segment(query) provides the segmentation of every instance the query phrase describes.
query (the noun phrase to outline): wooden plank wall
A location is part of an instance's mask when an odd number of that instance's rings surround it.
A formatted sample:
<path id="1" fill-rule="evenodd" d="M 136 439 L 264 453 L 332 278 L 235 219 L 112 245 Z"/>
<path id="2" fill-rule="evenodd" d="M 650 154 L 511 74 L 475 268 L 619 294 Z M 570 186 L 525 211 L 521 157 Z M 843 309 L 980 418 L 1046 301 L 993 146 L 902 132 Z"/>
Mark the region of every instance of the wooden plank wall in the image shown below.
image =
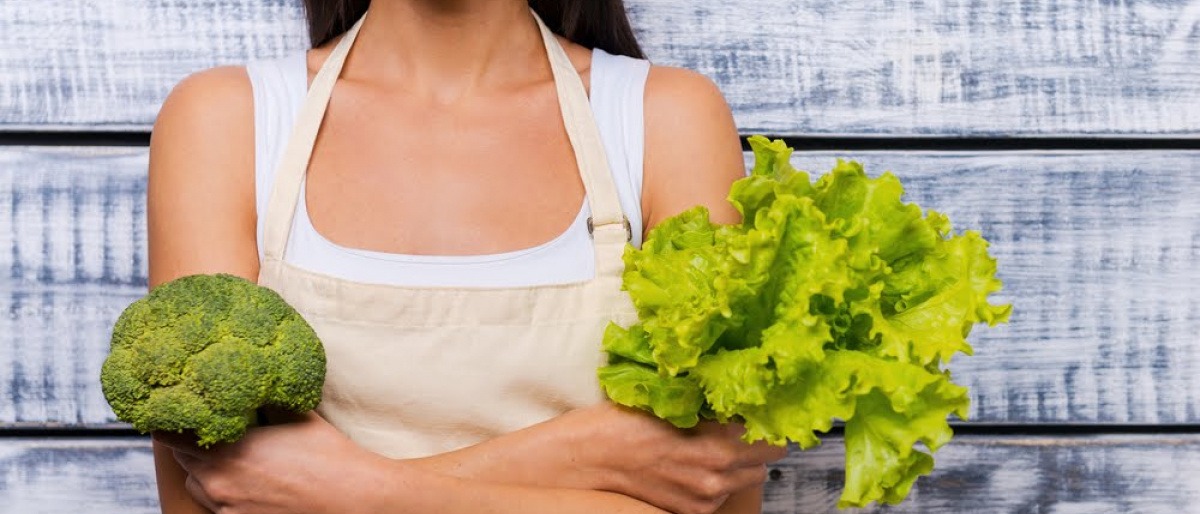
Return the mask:
<path id="1" fill-rule="evenodd" d="M 1011 325 L 973 335 L 977 356 L 956 361 L 954 375 L 972 389 L 971 422 L 959 425 L 960 437 L 938 455 L 938 470 L 919 482 L 909 503 L 886 512 L 1200 512 L 1200 345 L 1200 85 L 1200 0 L 1161 0 L 1154 2 L 914 0 L 910 2 L 779 0 L 753 2 L 626 0 L 637 30 L 653 61 L 693 68 L 715 79 L 729 99 L 743 134 L 767 132 L 818 150 L 797 152 L 796 166 L 820 172 L 838 157 L 857 157 L 873 172 L 893 170 L 908 184 L 910 199 L 945 212 L 960 226 L 979 228 L 992 243 L 1007 287 L 997 299 L 1017 303 Z M 155 513 L 152 468 L 146 438 L 125 434 L 102 400 L 96 380 L 112 321 L 145 288 L 145 147 L 110 142 L 141 142 L 165 93 L 185 74 L 205 67 L 281 55 L 306 46 L 298 0 L 44 0 L 38 3 L 0 2 L 0 513 Z M 764 499 L 770 514 L 832 511 L 841 479 L 840 439 L 831 436 L 826 447 L 793 455 L 777 467 Z"/>

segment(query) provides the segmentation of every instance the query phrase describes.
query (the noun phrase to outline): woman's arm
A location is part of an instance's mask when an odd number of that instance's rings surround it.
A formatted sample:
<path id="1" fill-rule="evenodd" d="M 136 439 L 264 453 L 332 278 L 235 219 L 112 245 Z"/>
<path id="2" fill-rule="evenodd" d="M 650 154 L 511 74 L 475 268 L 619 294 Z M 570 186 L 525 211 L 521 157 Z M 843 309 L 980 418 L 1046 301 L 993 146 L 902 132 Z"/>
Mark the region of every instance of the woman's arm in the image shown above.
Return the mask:
<path id="1" fill-rule="evenodd" d="M 726 199 L 733 182 L 747 175 L 739 136 L 730 109 L 715 84 L 700 74 L 685 69 L 655 66 L 651 70 L 646 84 L 644 113 L 645 135 L 644 167 L 642 193 L 642 213 L 646 232 L 665 219 L 697 205 L 705 205 L 709 210 L 712 221 L 718 223 L 734 223 L 740 221 L 740 215 Z"/>
<path id="2" fill-rule="evenodd" d="M 151 287 L 187 275 L 202 273 L 229 273 L 256 281 L 258 264 L 255 230 L 253 96 L 243 69 L 223 67 L 194 75 L 178 85 L 164 104 L 152 135 L 148 200 Z M 456 501 L 475 500 L 496 504 L 495 512 L 633 512 L 662 513 L 642 502 L 613 493 L 488 485 L 415 472 L 415 467 L 374 468 L 374 480 L 385 480 L 381 487 L 354 498 L 358 505 L 372 504 L 366 500 L 385 498 L 384 493 L 405 491 L 403 498 L 389 501 L 396 512 L 480 512 L 481 504 L 465 503 L 463 509 L 448 508 Z M 154 452 L 162 511 L 166 514 L 198 514 L 218 511 L 223 502 L 213 502 L 203 489 L 203 479 L 191 479 L 178 460 L 193 462 L 202 454 L 211 462 L 219 461 L 220 453 L 195 450 L 188 461 L 177 438 L 170 447 L 159 437 Z M 334 463 L 339 474 L 364 477 L 363 470 L 346 469 L 346 463 Z M 263 501 L 271 498 L 272 489 L 257 491 Z M 329 490 L 323 495 L 330 498 L 341 495 L 341 491 Z M 279 474 L 268 466 L 259 475 Z M 317 482 L 305 488 L 322 487 Z M 213 465 L 200 471 L 211 472 Z M 291 451 L 298 451 L 293 441 Z"/>
<path id="3" fill-rule="evenodd" d="M 179 84 L 164 103 L 154 127 L 151 140 L 147 203 L 150 288 L 186 275 L 204 273 L 230 273 L 253 281 L 257 279 L 258 261 L 255 238 L 254 147 L 252 92 L 244 70 L 236 68 L 219 68 L 195 75 Z M 186 476 L 168 448 L 155 443 L 154 452 L 160 500 L 164 514 L 200 514 L 208 512 L 194 502 L 184 487 Z"/>
<path id="4" fill-rule="evenodd" d="M 749 446 L 739 442 L 740 427 L 709 424 L 685 432 L 644 414 L 613 406 L 600 406 L 571 412 L 547 422 L 455 452 L 414 460 L 390 460 L 360 448 L 313 412 L 290 422 L 252 429 L 242 441 L 201 451 L 188 436 L 156 433 L 156 441 L 174 450 L 174 456 L 188 473 L 187 490 L 200 504 L 217 513 L 221 507 L 233 507 L 238 512 L 261 514 L 278 513 L 411 512 L 423 512 L 431 504 L 441 505 L 437 512 L 457 513 L 456 501 L 467 497 L 496 503 L 495 512 L 540 512 L 544 506 L 551 512 L 673 512 L 677 514 L 710 514 L 717 511 L 732 493 L 763 483 L 763 463 L 781 457 L 781 449 L 761 445 Z M 648 498 L 675 501 L 661 510 L 622 490 L 603 487 L 590 475 L 605 477 L 612 486 L 625 487 L 640 481 Z M 738 496 L 757 503 L 758 496 Z M 449 461 L 463 466 L 446 468 Z M 731 498 L 729 506 L 743 504 Z M 727 509 L 720 512 L 745 512 Z"/>
<path id="5" fill-rule="evenodd" d="M 573 411 L 538 425 L 504 435 L 463 449 L 409 462 L 439 474 L 506 484 L 612 491 L 636 498 L 671 512 L 746 512 L 743 501 L 731 501 L 729 506 L 744 505 L 740 508 L 719 510 L 731 495 L 758 501 L 760 497 L 754 490 L 766 480 L 765 464 L 786 456 L 786 450 L 764 444 L 746 445 L 740 440 L 743 430 L 740 426 L 705 422 L 693 429 L 681 430 L 648 414 L 607 403 Z"/>
<path id="6" fill-rule="evenodd" d="M 189 474 L 185 488 L 207 511 L 255 514 L 419 514 L 434 512 L 446 514 L 490 513 L 501 514 L 572 514 L 613 513 L 666 514 L 661 510 L 622 494 L 589 490 L 506 484 L 454 477 L 431 472 L 402 460 L 393 460 L 364 450 L 311 412 L 300 421 L 252 429 L 240 442 L 199 449 L 190 437 L 174 434 L 155 434 L 156 442 L 172 449 L 177 460 Z"/>
<path id="7" fill-rule="evenodd" d="M 700 74 L 679 68 L 653 67 L 647 80 L 644 106 L 645 142 L 642 207 L 646 233 L 663 220 L 699 204 L 708 207 L 711 221 L 719 223 L 734 223 L 740 221 L 740 215 L 726 199 L 732 183 L 745 176 L 746 169 L 738 132 L 730 109 L 715 84 Z M 719 512 L 725 514 L 758 514 L 761 510 L 761 480 L 757 486 L 734 493 Z"/>
<path id="8" fill-rule="evenodd" d="M 682 507 L 675 512 L 711 512 L 713 508 L 701 508 L 738 484 L 761 482 L 758 469 L 765 460 L 762 449 L 731 445 L 737 434 L 711 433 L 686 435 L 670 430 L 666 435 L 693 449 L 692 455 L 712 455 L 707 449 L 723 445 L 736 451 L 716 452 L 737 459 L 700 462 L 672 461 L 674 468 L 638 469 L 636 456 L 653 455 L 652 449 L 665 447 L 662 439 L 628 437 L 642 431 L 631 424 L 627 434 L 610 431 L 610 441 L 587 441 L 595 461 L 563 461 L 571 453 L 567 447 L 546 447 L 535 453 L 527 449 L 538 440 L 565 442 L 562 433 L 574 430 L 569 423 L 552 423 L 520 436 L 491 442 L 470 450 L 419 463 L 402 461 L 370 475 L 369 482 L 398 480 L 397 485 L 421 484 L 414 488 L 382 486 L 351 497 L 342 490 L 324 488 L 323 482 L 305 483 L 306 496 L 368 506 L 384 492 L 408 491 L 403 500 L 390 505 L 400 512 L 426 512 L 409 506 L 468 498 L 496 502 L 499 508 L 518 507 L 513 512 L 535 512 L 540 504 L 559 512 L 663 512 L 631 497 L 654 478 L 676 477 L 672 490 L 651 490 L 639 498 Z M 254 146 L 252 90 L 242 68 L 223 68 L 197 74 L 181 83 L 164 104 L 152 136 L 148 201 L 151 287 L 193 273 L 230 273 L 255 281 L 259 269 L 255 238 Z M 189 458 L 179 441 L 155 442 L 155 458 L 162 509 L 165 514 L 198 514 L 220 505 L 212 500 L 246 492 L 245 488 L 218 486 L 214 495 L 204 489 L 234 474 L 216 464 L 239 465 L 247 459 L 237 451 L 269 454 L 270 446 L 260 442 L 232 445 L 234 452 L 197 452 Z M 296 434 L 276 446 L 276 455 L 288 454 L 301 469 L 314 463 L 295 449 L 315 447 Z M 355 463 L 343 456 L 326 464 L 333 475 L 349 476 Z M 657 422 L 639 413 L 604 414 L 642 422 Z M 634 492 L 620 495 L 594 489 L 620 490 L 623 485 Z M 189 476 L 179 461 L 200 467 Z M 249 496 L 271 498 L 269 487 Z M 251 434 L 274 433 L 275 427 L 253 430 Z M 438 512 L 456 512 L 440 502 Z M 704 481 L 690 479 L 698 473 L 708 476 Z M 435 471 L 456 468 L 460 473 Z M 471 505 L 471 512 L 479 512 L 479 505 Z M 640 446 L 622 438 L 640 440 Z M 504 460 L 519 454 L 522 460 Z M 369 453 L 357 448 L 356 456 Z"/>

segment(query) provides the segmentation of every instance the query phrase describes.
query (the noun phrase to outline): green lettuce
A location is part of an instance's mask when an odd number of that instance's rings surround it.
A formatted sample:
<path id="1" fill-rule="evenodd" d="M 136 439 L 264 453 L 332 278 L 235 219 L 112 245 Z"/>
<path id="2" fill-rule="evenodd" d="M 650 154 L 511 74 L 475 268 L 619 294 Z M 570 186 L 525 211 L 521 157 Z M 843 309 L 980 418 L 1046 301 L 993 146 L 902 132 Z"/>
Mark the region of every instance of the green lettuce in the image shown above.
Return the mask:
<path id="1" fill-rule="evenodd" d="M 663 221 L 651 231 L 641 249 L 627 248 L 623 282 L 639 314 L 639 322 L 628 327 L 609 325 L 603 340 L 611 362 L 599 371 L 600 383 L 613 402 L 646 410 L 684 429 L 704 419 L 745 423 L 745 440 L 811 448 L 821 442 L 817 436 L 843 421 L 846 450 L 846 484 L 838 507 L 862 507 L 874 502 L 896 504 L 906 497 L 917 477 L 933 470 L 932 453 L 950 440 L 949 414 L 965 420 L 969 404 L 967 389 L 953 383 L 945 367 L 956 353 L 972 354 L 966 338 L 974 324 L 1006 322 L 1012 306 L 990 304 L 987 297 L 1001 288 L 987 242 L 976 232 L 954 233 L 945 215 L 902 202 L 902 183 L 890 172 L 871 179 L 858 163 L 839 160 L 833 170 L 815 180 L 790 165 L 791 148 L 758 136 L 749 139 L 757 161 L 749 176 L 733 184 L 728 200 L 743 215 L 741 224 L 714 224 L 701 206 Z"/>

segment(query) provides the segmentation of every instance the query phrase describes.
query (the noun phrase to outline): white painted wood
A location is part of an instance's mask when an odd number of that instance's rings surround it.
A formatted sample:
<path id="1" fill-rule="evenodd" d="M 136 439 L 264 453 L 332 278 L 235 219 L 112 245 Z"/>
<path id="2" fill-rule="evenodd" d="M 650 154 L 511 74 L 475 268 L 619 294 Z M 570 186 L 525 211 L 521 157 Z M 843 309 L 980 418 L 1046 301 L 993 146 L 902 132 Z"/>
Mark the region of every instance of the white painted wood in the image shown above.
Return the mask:
<path id="1" fill-rule="evenodd" d="M 938 453 L 934 474 L 919 479 L 907 502 L 891 509 L 853 509 L 840 512 L 882 512 L 938 514 L 1039 512 L 1068 513 L 1130 513 L 1193 512 L 1200 501 L 1200 435 L 1162 436 L 1020 437 L 960 436 Z M 0 512 L 7 514 L 157 514 L 151 450 L 146 439 L 122 438 L 36 439 L 0 438 Z M 776 479 L 768 482 L 764 496 L 764 514 L 832 513 L 841 489 L 844 460 L 841 439 L 831 438 L 822 446 L 804 453 L 794 450 L 788 458 L 774 466 Z"/>
<path id="2" fill-rule="evenodd" d="M 761 0 L 752 4 L 714 0 L 626 0 L 634 25 L 650 57 L 658 63 L 693 68 L 715 79 L 729 99 L 743 133 L 921 136 L 998 135 L 1166 135 L 1200 138 L 1200 3 L 1194 0 L 1144 2 L 943 0 L 928 2 Z M 0 130 L 146 129 L 171 85 L 194 70 L 301 50 L 307 43 L 298 0 L 198 0 L 178 3 L 159 0 L 42 0 L 35 9 L 21 2 L 0 2 L 0 92 Z"/>
<path id="3" fill-rule="evenodd" d="M 90 425 L 109 423 L 113 417 L 99 392 L 98 378 L 112 324 L 123 309 L 143 293 L 146 281 L 145 186 L 146 154 L 145 148 L 98 148 L 0 147 L 0 256 L 0 423 Z"/>
<path id="4" fill-rule="evenodd" d="M 991 152 L 987 153 L 891 152 L 858 152 L 854 155 L 873 176 L 891 169 L 906 184 L 908 200 L 947 214 L 958 229 L 977 229 L 992 243 L 991 254 L 999 260 L 999 276 L 1007 286 L 995 299 L 1015 306 L 1010 324 L 991 329 L 978 327 L 971 337 L 976 355 L 954 361 L 955 380 L 971 388 L 971 419 L 993 422 L 1020 422 L 1193 423 L 1200 420 L 1200 347 L 1194 343 L 1200 330 L 1200 166 L 1200 152 L 1124 152 Z M 826 171 L 834 164 L 833 154 L 817 153 L 796 155 L 793 161 L 799 169 Z"/>
<path id="5" fill-rule="evenodd" d="M 993 330 L 979 329 L 972 337 L 978 355 L 954 361 L 955 378 L 972 388 L 972 419 L 990 422 L 1200 423 L 1200 347 L 1193 343 L 1200 330 L 1200 167 L 1200 151 L 1138 152 L 857 153 L 873 174 L 891 168 L 908 184 L 913 201 L 948 213 L 959 227 L 980 228 L 993 245 L 1007 289 L 996 300 L 1016 302 L 1012 323 Z M 0 323 L 12 323 L 11 330 L 0 330 L 0 378 L 0 398 L 14 398 L 14 404 L 0 403 L 0 424 L 105 424 L 113 421 L 95 383 L 113 320 L 144 286 L 144 148 L 32 148 L 0 147 L 0 247 L 12 250 L 0 253 L 0 293 Z M 798 154 L 796 164 L 808 169 L 829 169 L 836 153 Z"/>
<path id="6" fill-rule="evenodd" d="M 240 63 L 249 59 L 272 56 L 307 46 L 307 39 L 299 0 L 210 0 L 179 2 L 156 0 L 54 0 L 37 2 L 36 9 L 24 1 L 0 1 L 0 70 L 5 70 L 0 76 L 0 128 L 20 130 L 62 129 L 147 130 L 168 90 L 188 73 L 219 65 Z"/>

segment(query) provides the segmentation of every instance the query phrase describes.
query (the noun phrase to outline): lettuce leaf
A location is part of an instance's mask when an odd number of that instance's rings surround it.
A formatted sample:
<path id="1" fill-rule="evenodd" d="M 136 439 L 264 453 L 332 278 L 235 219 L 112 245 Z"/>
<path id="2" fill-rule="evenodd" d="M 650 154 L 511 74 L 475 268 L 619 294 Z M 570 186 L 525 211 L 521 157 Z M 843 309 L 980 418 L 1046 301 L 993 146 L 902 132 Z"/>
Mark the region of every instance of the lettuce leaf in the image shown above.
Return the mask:
<path id="1" fill-rule="evenodd" d="M 932 454 L 953 436 L 947 416 L 967 417 L 968 395 L 943 368 L 956 353 L 972 354 L 967 335 L 978 322 L 993 325 L 1007 320 L 1012 306 L 990 304 L 987 297 L 1001 288 L 987 242 L 976 232 L 954 233 L 946 216 L 902 201 L 903 186 L 890 172 L 871 179 L 858 163 L 839 160 L 833 170 L 815 180 L 790 165 L 791 150 L 782 142 L 751 137 L 756 163 L 750 175 L 732 185 L 728 201 L 744 216 L 741 224 L 713 224 L 702 206 L 663 221 L 651 231 L 642 249 L 626 248 L 624 285 L 639 313 L 639 322 L 630 327 L 610 326 L 603 339 L 611 363 L 599 370 L 601 384 L 613 402 L 650 411 L 680 427 L 694 426 L 701 418 L 745 423 L 746 440 L 814 447 L 837 420 L 845 423 L 846 484 L 838 507 L 901 502 L 918 477 L 933 470 Z"/>

